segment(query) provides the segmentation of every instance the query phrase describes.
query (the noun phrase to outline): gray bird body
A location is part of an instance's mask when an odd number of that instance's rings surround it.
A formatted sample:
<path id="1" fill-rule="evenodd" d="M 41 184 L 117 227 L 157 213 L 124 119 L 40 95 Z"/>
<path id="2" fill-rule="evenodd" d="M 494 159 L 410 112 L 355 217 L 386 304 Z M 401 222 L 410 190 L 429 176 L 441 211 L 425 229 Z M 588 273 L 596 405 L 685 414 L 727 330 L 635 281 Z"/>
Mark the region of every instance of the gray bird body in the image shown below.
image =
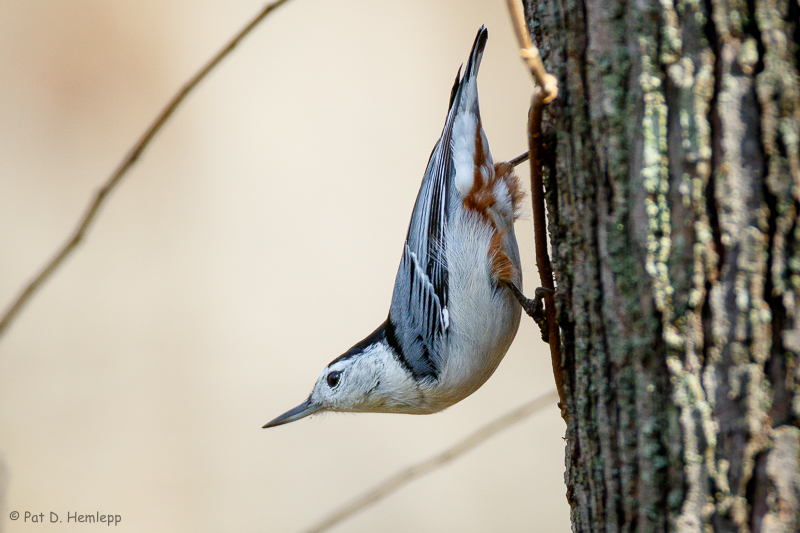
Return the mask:
<path id="1" fill-rule="evenodd" d="M 282 425 L 319 411 L 380 412 L 423 414 L 438 412 L 472 394 L 493 374 L 515 337 L 519 325 L 521 308 L 505 284 L 512 283 L 521 289 L 520 260 L 513 226 L 521 195 L 510 165 L 494 165 L 480 121 L 476 78 L 488 32 L 483 27 L 479 30 L 462 79 L 457 76 L 444 129 L 431 155 L 414 208 L 398 271 L 388 318 L 376 331 L 325 367 L 307 401 L 263 427 Z"/>

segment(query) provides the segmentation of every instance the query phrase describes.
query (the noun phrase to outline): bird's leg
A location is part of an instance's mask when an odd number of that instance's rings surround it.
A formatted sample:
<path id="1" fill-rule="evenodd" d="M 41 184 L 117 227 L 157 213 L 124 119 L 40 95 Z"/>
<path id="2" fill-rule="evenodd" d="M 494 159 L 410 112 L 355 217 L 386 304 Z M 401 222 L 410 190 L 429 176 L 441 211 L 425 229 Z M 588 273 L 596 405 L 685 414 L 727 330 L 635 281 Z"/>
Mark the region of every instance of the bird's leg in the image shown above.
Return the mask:
<path id="1" fill-rule="evenodd" d="M 526 152 L 508 161 L 508 165 L 509 164 L 513 167 L 515 167 L 529 159 L 530 153 L 531 152 L 527 151 Z"/>
<path id="2" fill-rule="evenodd" d="M 535 291 L 535 295 L 534 299 L 530 299 L 524 296 L 514 283 L 507 281 L 507 285 L 513 295 L 517 300 L 525 312 L 536 322 L 540 329 L 542 340 L 549 343 L 549 331 L 546 316 L 544 310 L 544 305 L 543 300 L 545 292 L 554 292 L 553 290 L 542 287 L 538 287 Z"/>

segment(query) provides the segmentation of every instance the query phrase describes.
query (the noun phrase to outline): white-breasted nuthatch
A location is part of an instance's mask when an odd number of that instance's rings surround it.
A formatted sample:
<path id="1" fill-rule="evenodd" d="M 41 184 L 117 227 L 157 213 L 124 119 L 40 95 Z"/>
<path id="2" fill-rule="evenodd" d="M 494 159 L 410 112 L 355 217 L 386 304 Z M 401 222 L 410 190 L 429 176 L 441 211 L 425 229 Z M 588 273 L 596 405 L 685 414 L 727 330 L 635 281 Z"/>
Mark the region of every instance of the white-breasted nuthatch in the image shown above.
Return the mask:
<path id="1" fill-rule="evenodd" d="M 430 158 L 412 214 L 387 320 L 370 335 L 328 365 L 320 375 L 308 400 L 266 424 L 265 428 L 285 424 L 320 411 L 371 412 L 426 414 L 441 411 L 475 392 L 495 371 L 516 335 L 522 313 L 515 296 L 521 286 L 520 260 L 513 225 L 523 195 L 511 163 L 493 163 L 479 113 L 477 75 L 489 31 L 480 27 L 462 78 L 460 69 L 453 87 L 445 126 Z"/>

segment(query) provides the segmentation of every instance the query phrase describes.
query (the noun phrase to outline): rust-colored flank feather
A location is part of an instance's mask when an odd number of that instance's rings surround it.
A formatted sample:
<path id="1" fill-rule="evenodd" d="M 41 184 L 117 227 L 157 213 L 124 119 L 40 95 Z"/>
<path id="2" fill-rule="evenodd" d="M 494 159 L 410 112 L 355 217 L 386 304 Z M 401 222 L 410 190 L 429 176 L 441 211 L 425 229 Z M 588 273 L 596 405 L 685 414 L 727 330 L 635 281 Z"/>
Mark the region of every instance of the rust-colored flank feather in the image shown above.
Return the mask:
<path id="1" fill-rule="evenodd" d="M 519 207 L 524 196 L 519 180 L 515 174 L 511 164 L 504 162 L 497 163 L 492 167 L 487 164 L 487 155 L 484 145 L 479 122 L 475 136 L 474 177 L 472 187 L 463 200 L 464 208 L 477 214 L 492 228 L 494 233 L 490 242 L 488 254 L 491 264 L 492 277 L 497 282 L 509 282 L 513 280 L 514 272 L 514 265 L 504 250 L 503 239 L 506 230 L 498 229 L 495 218 L 490 211 L 494 208 L 501 211 L 500 216 L 514 220 L 518 217 Z M 508 198 L 497 198 L 496 194 L 507 194 Z M 497 187 L 499 181 L 503 181 L 506 187 Z M 503 212 L 508 210 L 509 203 L 511 212 Z"/>
<path id="2" fill-rule="evenodd" d="M 490 242 L 489 255 L 491 263 L 491 270 L 493 279 L 500 281 L 509 282 L 513 280 L 514 272 L 514 265 L 503 249 L 503 238 L 505 231 L 494 233 Z"/>
<path id="3" fill-rule="evenodd" d="M 514 211 L 514 220 L 518 219 L 520 207 L 525 195 L 519 179 L 514 172 L 514 167 L 508 162 L 495 163 L 494 170 L 496 175 L 506 183 L 511 199 L 512 207 Z"/>

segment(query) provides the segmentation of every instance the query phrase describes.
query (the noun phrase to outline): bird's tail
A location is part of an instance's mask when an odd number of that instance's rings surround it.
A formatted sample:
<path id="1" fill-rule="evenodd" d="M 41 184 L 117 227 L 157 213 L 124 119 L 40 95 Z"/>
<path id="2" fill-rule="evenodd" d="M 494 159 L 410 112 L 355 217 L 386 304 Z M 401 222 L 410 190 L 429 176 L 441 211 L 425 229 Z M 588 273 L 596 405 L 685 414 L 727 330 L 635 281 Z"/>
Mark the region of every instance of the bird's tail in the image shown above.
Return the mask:
<path id="1" fill-rule="evenodd" d="M 468 81 L 472 79 L 477 75 L 482 57 L 488 37 L 488 31 L 485 26 L 481 26 L 476 36 L 464 74 L 464 80 Z"/>
<path id="2" fill-rule="evenodd" d="M 488 31 L 485 26 L 481 26 L 477 34 L 471 50 L 470 56 L 462 77 L 460 68 L 458 73 L 451 93 L 450 104 L 451 109 L 455 102 L 461 107 L 471 106 L 473 103 L 477 106 L 477 99 L 476 80 L 482 57 L 488 38 Z"/>

